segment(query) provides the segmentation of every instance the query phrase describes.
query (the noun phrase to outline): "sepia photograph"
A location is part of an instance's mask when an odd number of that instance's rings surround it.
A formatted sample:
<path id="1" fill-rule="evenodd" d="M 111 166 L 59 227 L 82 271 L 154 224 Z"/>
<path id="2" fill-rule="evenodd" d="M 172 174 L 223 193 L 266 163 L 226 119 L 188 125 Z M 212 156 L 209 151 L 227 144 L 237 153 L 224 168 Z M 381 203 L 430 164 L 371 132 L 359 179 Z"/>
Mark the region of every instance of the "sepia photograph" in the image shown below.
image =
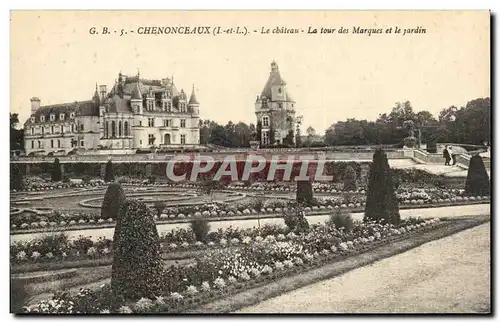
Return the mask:
<path id="1" fill-rule="evenodd" d="M 491 36 L 492 14 L 489 10 L 451 11 L 216 10 L 140 11 L 89 11 L 11 10 L 10 15 L 10 229 L 10 313 L 31 316 L 69 314 L 187 315 L 192 314 L 461 314 L 492 315 L 491 182 Z"/>

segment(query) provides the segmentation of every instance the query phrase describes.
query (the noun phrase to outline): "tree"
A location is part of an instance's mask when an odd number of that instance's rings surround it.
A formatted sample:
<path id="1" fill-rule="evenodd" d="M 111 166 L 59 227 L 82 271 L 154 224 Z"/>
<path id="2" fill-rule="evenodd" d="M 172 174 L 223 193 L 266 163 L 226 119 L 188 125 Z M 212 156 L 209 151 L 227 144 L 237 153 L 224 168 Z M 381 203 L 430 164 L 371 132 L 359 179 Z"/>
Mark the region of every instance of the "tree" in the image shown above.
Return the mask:
<path id="1" fill-rule="evenodd" d="M 106 182 L 110 182 L 114 181 L 114 172 L 113 165 L 111 160 L 108 160 L 107 164 L 106 164 L 104 181 Z"/>
<path id="2" fill-rule="evenodd" d="M 465 193 L 472 196 L 490 196 L 490 186 L 489 177 L 486 170 L 484 163 L 482 159 L 479 155 L 473 155 L 470 160 L 466 182 L 465 187 Z"/>
<path id="3" fill-rule="evenodd" d="M 120 184 L 116 183 L 111 183 L 108 187 L 104 196 L 103 202 L 101 206 L 101 219 L 118 219 L 120 209 L 126 200 L 124 192 Z"/>
<path id="4" fill-rule="evenodd" d="M 19 118 L 17 113 L 10 113 L 10 150 L 24 150 L 24 133 L 22 129 L 17 129 L 16 127 L 18 126 L 19 122 Z"/>
<path id="5" fill-rule="evenodd" d="M 207 236 L 210 230 L 210 226 L 209 222 L 205 219 L 196 219 L 191 222 L 191 228 L 194 234 L 197 241 L 206 242 Z"/>
<path id="6" fill-rule="evenodd" d="M 388 162 L 387 156 L 383 150 L 379 148 L 375 152 L 373 156 L 373 161 L 370 166 L 369 177 L 369 181 L 368 185 L 364 219 L 379 221 L 384 223 L 399 224 L 400 218 L 398 202 L 394 187 L 390 168 Z"/>
<path id="7" fill-rule="evenodd" d="M 23 177 L 20 170 L 18 165 L 14 163 L 10 163 L 10 188 L 11 190 L 15 190 L 17 191 L 22 189 L 23 187 Z"/>
<path id="8" fill-rule="evenodd" d="M 111 284 L 111 289 L 115 298 L 122 301 L 135 300 L 145 297 L 145 298 L 154 299 L 162 294 L 162 276 L 163 270 L 160 245 L 158 232 L 152 214 L 144 203 L 139 201 L 129 200 L 121 206 L 115 229 L 113 240 L 113 258 Z"/>
<path id="9" fill-rule="evenodd" d="M 62 175 L 60 162 L 58 158 L 55 158 L 52 168 L 51 176 L 51 180 L 54 182 L 58 182 L 62 180 Z"/>

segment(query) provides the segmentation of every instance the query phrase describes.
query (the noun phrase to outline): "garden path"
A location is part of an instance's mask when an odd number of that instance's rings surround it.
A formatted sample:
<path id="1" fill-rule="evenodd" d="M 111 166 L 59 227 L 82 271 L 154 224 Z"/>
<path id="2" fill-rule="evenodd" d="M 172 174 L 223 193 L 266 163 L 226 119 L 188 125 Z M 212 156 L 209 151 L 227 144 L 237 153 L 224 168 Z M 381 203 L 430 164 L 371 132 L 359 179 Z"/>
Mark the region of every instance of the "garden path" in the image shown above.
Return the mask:
<path id="1" fill-rule="evenodd" d="M 313 284 L 268 300 L 254 306 L 242 309 L 237 313 L 423 313 L 454 313 L 489 312 L 491 307 L 490 264 L 490 222 L 439 240 L 433 241 L 404 253 L 388 258 L 328 280 Z"/>

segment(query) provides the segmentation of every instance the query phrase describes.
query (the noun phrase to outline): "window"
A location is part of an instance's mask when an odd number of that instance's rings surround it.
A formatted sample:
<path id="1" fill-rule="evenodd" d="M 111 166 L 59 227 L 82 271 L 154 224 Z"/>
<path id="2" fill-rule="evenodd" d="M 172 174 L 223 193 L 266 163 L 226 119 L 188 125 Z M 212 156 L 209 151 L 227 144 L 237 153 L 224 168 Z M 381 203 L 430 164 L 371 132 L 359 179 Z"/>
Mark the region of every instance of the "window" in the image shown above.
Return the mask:
<path id="1" fill-rule="evenodd" d="M 264 132 L 262 132 L 262 143 L 265 144 L 269 144 L 269 139 L 268 132 L 266 131 Z"/>
<path id="2" fill-rule="evenodd" d="M 80 124 L 80 131 L 84 131 L 84 125 L 82 124 Z"/>
<path id="3" fill-rule="evenodd" d="M 59 149 L 61 147 L 61 143 L 60 140 L 57 140 L 57 145 Z"/>
<path id="4" fill-rule="evenodd" d="M 38 148 L 42 148 L 42 145 L 40 141 L 38 141 Z"/>
<path id="5" fill-rule="evenodd" d="M 123 134 L 122 127 L 122 121 L 119 121 L 118 126 L 118 131 L 119 137 L 122 137 L 122 132 Z"/>
<path id="6" fill-rule="evenodd" d="M 148 126 L 150 127 L 154 127 L 154 118 L 148 118 Z"/>
<path id="7" fill-rule="evenodd" d="M 51 134 L 55 133 L 54 132 L 54 126 L 51 126 Z"/>
<path id="8" fill-rule="evenodd" d="M 74 124 L 71 124 L 71 132 L 74 132 Z"/>
<path id="9" fill-rule="evenodd" d="M 171 112 L 172 107 L 172 103 L 171 101 L 167 101 L 166 104 L 166 110 L 167 112 Z"/>
<path id="10" fill-rule="evenodd" d="M 180 126 L 181 128 L 185 128 L 186 126 L 186 120 L 185 119 L 181 119 L 180 122 Z"/>
<path id="11" fill-rule="evenodd" d="M 186 103 L 180 103 L 180 112 L 186 112 Z"/>
<path id="12" fill-rule="evenodd" d="M 82 139 L 80 142 L 80 146 L 83 147 L 84 147 L 84 142 Z"/>
<path id="13" fill-rule="evenodd" d="M 70 114 L 70 119 L 74 119 L 75 115 L 75 113 L 74 112 Z"/>
<path id="14" fill-rule="evenodd" d="M 62 121 L 65 119 L 65 115 L 64 114 L 60 114 L 59 120 L 60 119 Z"/>
<path id="15" fill-rule="evenodd" d="M 263 118 L 262 116 L 262 126 L 265 127 L 269 127 L 269 118 L 268 116 L 264 116 Z"/>
<path id="16" fill-rule="evenodd" d="M 45 121 L 45 116 L 41 115 L 43 116 L 40 116 L 40 121 L 43 122 Z"/>
<path id="17" fill-rule="evenodd" d="M 164 119 L 163 121 L 163 125 L 166 127 L 172 127 L 172 120 L 170 119 Z"/>
<path id="18" fill-rule="evenodd" d="M 142 121 L 139 121 L 139 126 L 142 127 Z"/>
<path id="19" fill-rule="evenodd" d="M 34 128 L 31 128 L 31 134 L 34 135 Z"/>
<path id="20" fill-rule="evenodd" d="M 282 93 L 282 89 L 280 87 L 278 90 L 278 93 L 282 94 L 280 93 Z"/>
<path id="21" fill-rule="evenodd" d="M 153 134 L 149 134 L 148 137 L 148 141 L 149 145 L 154 145 L 155 139 L 154 135 Z"/>
<path id="22" fill-rule="evenodd" d="M 111 123 L 111 137 L 116 137 L 116 123 L 117 122 L 113 121 Z"/>
<path id="23" fill-rule="evenodd" d="M 142 145 L 142 140 L 140 140 L 140 145 Z"/>
<path id="24" fill-rule="evenodd" d="M 51 148 L 54 148 L 54 141 L 52 140 L 50 141 L 51 145 Z"/>
<path id="25" fill-rule="evenodd" d="M 108 128 L 109 130 L 109 122 L 107 121 L 105 121 L 104 133 L 104 137 L 107 138 L 109 133 Z"/>
<path id="26" fill-rule="evenodd" d="M 185 134 L 181 134 L 180 137 L 181 144 L 186 144 L 186 136 Z"/>
<path id="27" fill-rule="evenodd" d="M 128 122 L 126 120 L 124 123 L 124 135 L 125 137 L 129 136 Z"/>
<path id="28" fill-rule="evenodd" d="M 31 148 L 34 149 L 34 141 L 31 141 Z"/>
<path id="29" fill-rule="evenodd" d="M 45 131 L 43 126 L 42 125 L 41 132 L 43 136 Z"/>
<path id="30" fill-rule="evenodd" d="M 35 118 L 33 115 L 31 118 L 31 122 L 34 123 L 35 122 Z"/>
<path id="31" fill-rule="evenodd" d="M 61 133 L 64 133 L 64 127 L 65 126 L 61 125 L 60 130 Z"/>
<path id="32" fill-rule="evenodd" d="M 50 116 L 50 121 L 54 121 L 55 120 L 55 116 L 56 115 L 52 114 Z"/>

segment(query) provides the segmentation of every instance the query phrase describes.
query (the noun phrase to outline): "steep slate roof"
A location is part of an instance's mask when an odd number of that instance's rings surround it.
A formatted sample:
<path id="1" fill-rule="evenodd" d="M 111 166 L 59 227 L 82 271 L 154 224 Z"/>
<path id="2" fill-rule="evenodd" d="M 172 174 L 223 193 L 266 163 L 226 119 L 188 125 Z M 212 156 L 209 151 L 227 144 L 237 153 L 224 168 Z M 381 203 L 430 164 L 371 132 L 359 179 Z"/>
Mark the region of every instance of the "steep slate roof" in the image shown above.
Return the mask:
<path id="1" fill-rule="evenodd" d="M 120 96 L 116 95 L 114 95 L 108 102 L 108 112 L 113 113 L 129 113 L 132 111 L 131 108 L 130 101 L 124 98 L 120 98 Z"/>
<path id="2" fill-rule="evenodd" d="M 70 113 L 75 113 L 75 115 L 86 116 L 99 116 L 99 107 L 95 105 L 94 101 L 90 100 L 86 101 L 83 101 L 42 106 L 34 113 L 35 122 L 40 122 L 40 118 L 42 115 L 45 116 L 45 122 L 50 122 L 50 115 L 54 113 L 56 120 L 51 122 L 60 122 L 60 114 L 65 114 L 65 121 L 70 118 Z M 26 123 L 31 123 L 31 118 L 29 118 Z"/>
<path id="3" fill-rule="evenodd" d="M 272 96 L 272 86 L 281 85 L 285 85 L 287 84 L 283 78 L 281 76 L 277 65 L 274 61 L 271 65 L 272 68 L 268 79 L 261 94 L 261 98 L 262 97 L 264 96 L 271 100 Z M 295 102 L 289 94 L 287 90 L 285 90 L 286 97 L 286 101 L 293 102 Z"/>
<path id="4" fill-rule="evenodd" d="M 196 97 L 194 89 L 194 85 L 193 88 L 190 98 L 188 105 L 189 103 L 189 105 L 194 104 L 199 104 L 199 103 Z"/>

